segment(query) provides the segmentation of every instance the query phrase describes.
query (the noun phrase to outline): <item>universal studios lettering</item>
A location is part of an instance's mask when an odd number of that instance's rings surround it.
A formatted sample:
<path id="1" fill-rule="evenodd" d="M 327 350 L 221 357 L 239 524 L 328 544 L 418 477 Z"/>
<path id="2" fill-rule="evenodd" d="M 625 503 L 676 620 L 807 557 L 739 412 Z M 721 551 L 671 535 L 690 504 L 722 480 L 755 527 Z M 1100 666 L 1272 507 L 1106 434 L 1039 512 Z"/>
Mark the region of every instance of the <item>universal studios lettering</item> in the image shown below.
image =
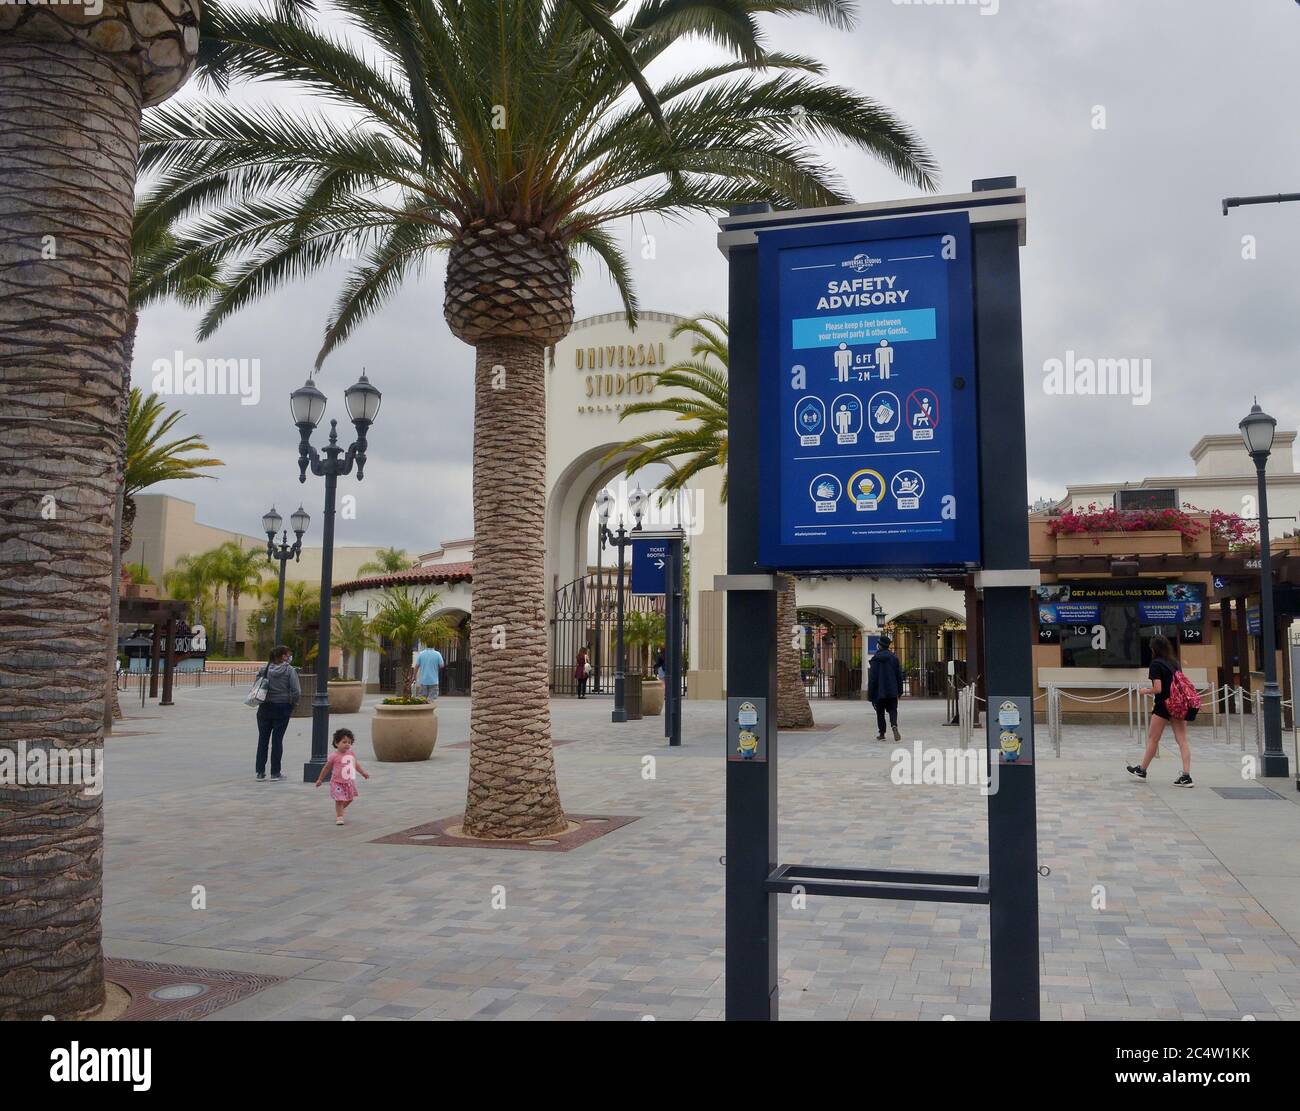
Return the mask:
<path id="1" fill-rule="evenodd" d="M 651 394 L 656 386 L 656 376 L 645 373 L 625 374 L 619 373 L 586 375 L 586 398 L 611 397 L 635 394 Z"/>
<path id="2" fill-rule="evenodd" d="M 654 366 L 664 364 L 664 345 L 661 341 L 657 343 L 626 344 L 580 347 L 575 350 L 575 365 L 577 370 L 600 370 L 617 367 Z"/>

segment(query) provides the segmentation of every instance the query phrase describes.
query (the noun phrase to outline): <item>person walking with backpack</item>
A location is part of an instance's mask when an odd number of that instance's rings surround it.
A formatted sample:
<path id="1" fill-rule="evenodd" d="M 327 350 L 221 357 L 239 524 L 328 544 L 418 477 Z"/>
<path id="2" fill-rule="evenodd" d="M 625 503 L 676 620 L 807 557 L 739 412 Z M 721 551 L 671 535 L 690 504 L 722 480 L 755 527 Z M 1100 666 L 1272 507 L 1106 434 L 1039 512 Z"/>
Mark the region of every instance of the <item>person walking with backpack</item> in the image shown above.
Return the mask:
<path id="1" fill-rule="evenodd" d="M 895 742 L 901 741 L 902 737 L 898 725 L 898 702 L 903 690 L 903 679 L 901 665 L 897 657 L 891 650 L 892 640 L 887 636 L 880 636 L 878 651 L 871 658 L 868 669 L 867 697 L 876 710 L 878 726 L 877 741 L 886 740 L 886 713 L 889 718 Z"/>
<path id="2" fill-rule="evenodd" d="M 265 695 L 257 709 L 258 739 L 255 764 L 256 780 L 266 780 L 266 766 L 269 743 L 272 781 L 286 779 L 281 773 L 283 738 L 293 711 L 301 695 L 301 688 L 297 671 L 292 665 L 291 650 L 286 646 L 278 646 L 272 649 L 268 662 L 257 674 L 258 680 L 265 680 Z"/>
<path id="3" fill-rule="evenodd" d="M 1146 779 L 1148 766 L 1156 756 L 1166 722 L 1171 725 L 1181 756 L 1183 772 L 1173 785 L 1192 789 L 1194 785 L 1190 772 L 1191 756 L 1187 736 L 1187 723 L 1195 720 L 1200 708 L 1200 694 L 1182 670 L 1170 639 L 1157 635 L 1151 642 L 1152 659 L 1148 675 L 1152 685 L 1140 689 L 1139 694 L 1154 695 L 1153 710 L 1149 725 L 1147 746 L 1141 764 L 1127 766 L 1128 772 L 1139 779 Z"/>

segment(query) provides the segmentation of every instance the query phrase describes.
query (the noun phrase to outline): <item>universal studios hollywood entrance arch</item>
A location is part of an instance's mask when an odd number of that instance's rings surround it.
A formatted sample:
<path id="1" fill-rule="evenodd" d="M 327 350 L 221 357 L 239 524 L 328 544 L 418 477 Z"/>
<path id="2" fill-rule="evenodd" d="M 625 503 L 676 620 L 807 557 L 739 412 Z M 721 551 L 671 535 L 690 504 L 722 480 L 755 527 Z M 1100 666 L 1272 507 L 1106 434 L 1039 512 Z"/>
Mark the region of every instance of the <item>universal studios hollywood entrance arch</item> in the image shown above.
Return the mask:
<path id="1" fill-rule="evenodd" d="M 1019 251 L 1025 240 L 1025 196 L 1013 177 L 976 182 L 968 195 L 776 213 L 765 205 L 739 209 L 721 221 L 720 247 L 730 263 L 730 379 L 727 571 L 714 585 L 726 594 L 726 1017 L 735 1020 L 772 1020 L 780 1014 L 777 963 L 778 898 L 799 895 L 988 905 L 990 921 L 991 1019 L 1039 1019 L 1039 945 L 1030 588 L 1038 584 L 1029 562 Z M 781 863 L 778 858 L 778 760 L 775 572 L 900 575 L 971 574 L 984 596 L 988 759 L 997 787 L 988 797 L 989 874 L 980 875 Z"/>
<path id="2" fill-rule="evenodd" d="M 673 329 L 685 319 L 672 313 L 639 312 L 634 331 L 621 311 L 578 319 L 569 334 L 547 353 L 547 483 L 546 568 L 550 594 L 551 690 L 558 694 L 575 693 L 574 667 L 579 648 L 588 645 L 596 672 L 588 693 L 612 693 L 615 669 L 616 551 L 597 552 L 591 518 L 598 494 L 608 486 L 626 513 L 626 484 L 622 474 L 632 453 L 616 449 L 639 434 L 661 430 L 672 424 L 672 414 L 640 414 L 620 420 L 625 405 L 665 396 L 655 377 L 663 369 L 691 357 L 691 336 L 672 337 Z M 660 508 L 652 499 L 644 522 L 646 530 L 682 524 L 687 534 L 692 582 L 711 586 L 713 577 L 724 570 L 725 519 L 721 496 L 722 474 L 712 467 L 698 475 L 689 489 Z M 685 602 L 687 681 L 692 697 L 721 698 L 723 676 L 722 597 L 709 589 L 691 589 Z M 663 612 L 663 596 L 633 596 L 625 580 L 624 599 L 627 612 Z M 653 662 L 647 645 L 628 649 L 629 663 L 635 671 Z"/>

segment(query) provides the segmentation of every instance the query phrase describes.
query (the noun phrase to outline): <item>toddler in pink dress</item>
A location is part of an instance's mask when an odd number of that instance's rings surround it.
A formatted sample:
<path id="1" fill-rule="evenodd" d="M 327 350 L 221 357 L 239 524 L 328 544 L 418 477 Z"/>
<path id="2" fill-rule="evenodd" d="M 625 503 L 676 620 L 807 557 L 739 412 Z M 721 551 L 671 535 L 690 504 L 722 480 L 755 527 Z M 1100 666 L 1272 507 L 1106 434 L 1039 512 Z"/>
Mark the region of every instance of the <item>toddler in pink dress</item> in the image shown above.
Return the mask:
<path id="1" fill-rule="evenodd" d="M 335 803 L 336 825 L 345 825 L 343 813 L 358 794 L 354 779 L 358 773 L 368 780 L 369 776 L 360 765 L 352 751 L 355 738 L 350 729 L 341 728 L 335 731 L 332 741 L 334 749 L 321 771 L 315 784 L 318 788 L 324 780 L 326 772 L 330 772 L 330 794 Z"/>

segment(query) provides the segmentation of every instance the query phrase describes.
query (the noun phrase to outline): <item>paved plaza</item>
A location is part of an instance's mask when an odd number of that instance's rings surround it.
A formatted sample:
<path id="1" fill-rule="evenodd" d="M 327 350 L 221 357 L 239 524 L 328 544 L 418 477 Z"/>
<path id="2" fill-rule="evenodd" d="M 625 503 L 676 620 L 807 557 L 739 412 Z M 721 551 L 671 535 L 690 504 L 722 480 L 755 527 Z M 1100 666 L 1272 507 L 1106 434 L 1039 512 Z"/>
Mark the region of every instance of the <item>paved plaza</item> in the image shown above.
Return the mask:
<path id="1" fill-rule="evenodd" d="M 254 722 L 238 688 L 178 689 L 174 708 L 132 706 L 107 746 L 104 948 L 109 957 L 271 975 L 284 979 L 213 1014 L 216 1019 L 719 1019 L 723 1013 L 724 776 L 721 703 L 685 702 L 683 749 L 665 747 L 661 717 L 612 726 L 606 699 L 552 701 L 560 786 L 567 810 L 638 819 L 568 853 L 374 844 L 374 839 L 461 812 L 468 767 L 468 699 L 441 700 L 439 748 L 426 764 L 378 764 L 369 746 L 370 711 L 334 719 L 357 731 L 359 757 L 371 776 L 339 829 L 326 791 L 297 781 L 309 750 L 310 720 L 294 719 L 286 739 L 286 783 L 253 780 Z M 1059 760 L 1040 727 L 1038 773 L 1039 883 L 1044 1019 L 1292 1019 L 1300 1012 L 1300 810 L 1293 783 L 1273 780 L 1262 798 L 1226 798 L 1212 788 L 1243 787 L 1239 746 L 1193 731 L 1195 790 L 1175 789 L 1176 750 L 1168 745 L 1144 785 L 1123 773 L 1137 752 L 1123 727 L 1067 726 Z M 801 910 L 784 897 L 779 921 L 783 1019 L 983 1019 L 989 1014 L 988 908 L 811 897 Z M 870 740 L 865 703 L 816 703 L 818 732 L 781 734 L 781 859 L 785 862 L 986 872 L 986 801 L 974 787 L 896 785 L 889 780 L 891 745 Z M 944 726 L 942 702 L 903 704 L 904 743 L 957 747 L 959 730 Z M 207 909 L 192 909 L 195 885 L 203 886 Z M 655 756 L 654 779 L 644 777 L 646 755 Z"/>

